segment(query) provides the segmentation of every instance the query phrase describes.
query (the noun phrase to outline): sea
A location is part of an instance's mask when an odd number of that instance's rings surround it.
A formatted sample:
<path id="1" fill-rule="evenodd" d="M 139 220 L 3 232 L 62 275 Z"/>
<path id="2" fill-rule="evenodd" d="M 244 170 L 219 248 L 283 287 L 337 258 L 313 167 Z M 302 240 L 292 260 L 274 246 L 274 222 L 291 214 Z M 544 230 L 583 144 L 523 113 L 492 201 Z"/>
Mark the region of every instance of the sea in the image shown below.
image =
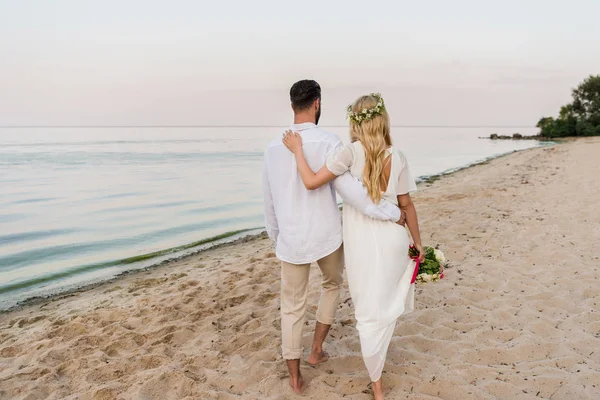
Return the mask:
<path id="1" fill-rule="evenodd" d="M 131 270 L 147 268 L 169 259 L 184 256 L 222 242 L 261 232 L 264 228 L 261 180 L 263 151 L 269 141 L 279 137 L 286 127 L 220 127 L 0 127 L 0 310 L 11 309 L 28 299 L 44 297 L 107 280 Z M 407 157 L 414 175 L 422 178 L 459 169 L 503 154 L 545 144 L 533 140 L 520 141 L 479 139 L 492 133 L 535 135 L 536 128 L 482 127 L 419 127 L 392 127 L 393 142 Z M 348 127 L 323 127 L 348 142 Z"/>

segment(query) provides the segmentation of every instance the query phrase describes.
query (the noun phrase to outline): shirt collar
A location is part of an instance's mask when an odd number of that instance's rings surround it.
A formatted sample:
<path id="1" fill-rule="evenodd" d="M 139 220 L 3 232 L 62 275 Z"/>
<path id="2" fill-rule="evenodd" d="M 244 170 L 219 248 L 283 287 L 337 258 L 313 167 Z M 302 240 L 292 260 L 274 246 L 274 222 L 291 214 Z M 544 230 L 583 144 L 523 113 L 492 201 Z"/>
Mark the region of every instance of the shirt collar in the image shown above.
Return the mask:
<path id="1" fill-rule="evenodd" d="M 292 130 L 296 131 L 300 131 L 315 128 L 316 126 L 317 125 L 311 122 L 306 122 L 304 123 L 296 124 L 292 124 L 291 126 Z"/>

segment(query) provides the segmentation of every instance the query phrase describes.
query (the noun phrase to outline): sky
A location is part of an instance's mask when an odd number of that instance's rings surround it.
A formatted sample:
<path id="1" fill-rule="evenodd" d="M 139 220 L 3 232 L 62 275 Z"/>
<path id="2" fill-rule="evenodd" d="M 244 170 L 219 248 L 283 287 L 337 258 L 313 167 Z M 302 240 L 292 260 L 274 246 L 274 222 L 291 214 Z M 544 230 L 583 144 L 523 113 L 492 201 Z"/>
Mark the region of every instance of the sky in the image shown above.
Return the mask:
<path id="1" fill-rule="evenodd" d="M 541 116 L 557 114 L 559 107 L 570 100 L 570 90 L 590 74 L 600 74 L 600 0 L 513 0 L 493 1 L 457 0 L 389 1 L 319 0 L 294 1 L 110 0 L 0 0 L 0 125 L 287 125 L 290 121 L 289 88 L 297 79 L 316 79 L 323 88 L 323 125 L 345 125 L 344 107 L 361 94 L 378 91 L 384 96 L 394 125 L 500 125 L 533 126 Z"/>

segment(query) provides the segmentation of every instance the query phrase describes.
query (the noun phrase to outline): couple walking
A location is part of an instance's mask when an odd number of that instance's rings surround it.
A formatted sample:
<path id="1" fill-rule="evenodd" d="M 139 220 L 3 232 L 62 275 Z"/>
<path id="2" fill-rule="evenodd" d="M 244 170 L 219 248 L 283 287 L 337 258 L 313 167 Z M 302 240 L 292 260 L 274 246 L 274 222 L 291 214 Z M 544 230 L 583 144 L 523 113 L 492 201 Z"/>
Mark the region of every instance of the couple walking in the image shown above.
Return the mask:
<path id="1" fill-rule="evenodd" d="M 409 239 L 405 221 L 422 260 L 425 256 L 421 244 L 416 211 L 409 193 L 417 189 L 404 155 L 391 145 L 389 117 L 382 97 L 376 94 L 359 97 L 348 109 L 351 144 L 344 146 L 338 137 L 317 127 L 321 111 L 321 88 L 316 81 L 304 80 L 294 84 L 289 92 L 294 113 L 294 123 L 284 136 L 272 141 L 266 148 L 263 179 L 266 226 L 269 237 L 275 242 L 277 256 L 281 261 L 281 311 L 282 349 L 290 374 L 290 385 L 297 394 L 303 392 L 304 384 L 300 370 L 300 360 L 303 356 L 302 333 L 306 309 L 310 264 L 315 261 L 322 271 L 322 285 L 312 349 L 307 362 L 313 366 L 327 361 L 328 355 L 323 349 L 323 343 L 334 320 L 335 312 L 339 304 L 344 265 L 353 302 L 364 362 L 372 382 L 375 399 L 384 399 L 381 378 L 387 351 L 398 316 L 413 310 L 414 287 L 411 283 L 415 265 L 408 255 Z M 336 199 L 336 192 L 344 199 L 343 225 Z"/>

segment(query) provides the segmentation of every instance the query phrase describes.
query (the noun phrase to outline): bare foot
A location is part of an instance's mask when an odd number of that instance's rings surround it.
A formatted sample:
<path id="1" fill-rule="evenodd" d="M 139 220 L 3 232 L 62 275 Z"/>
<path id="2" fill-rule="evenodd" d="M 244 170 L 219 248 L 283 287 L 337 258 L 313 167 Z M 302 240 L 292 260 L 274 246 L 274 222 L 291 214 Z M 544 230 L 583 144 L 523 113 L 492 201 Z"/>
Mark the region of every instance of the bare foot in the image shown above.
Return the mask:
<path id="1" fill-rule="evenodd" d="M 318 366 L 317 365 L 325 362 L 329 360 L 329 355 L 324 351 L 322 351 L 318 353 L 312 352 L 307 360 L 307 363 L 314 367 L 314 366 Z"/>
<path id="2" fill-rule="evenodd" d="M 304 382 L 302 376 L 299 376 L 297 381 L 294 381 L 292 377 L 290 375 L 290 386 L 295 393 L 299 395 L 301 395 L 303 392 L 305 388 L 304 386 Z"/>
<path id="3" fill-rule="evenodd" d="M 380 379 L 376 382 L 372 382 L 372 387 L 374 394 L 374 399 L 377 400 L 384 400 L 384 393 L 381 379 Z"/>

